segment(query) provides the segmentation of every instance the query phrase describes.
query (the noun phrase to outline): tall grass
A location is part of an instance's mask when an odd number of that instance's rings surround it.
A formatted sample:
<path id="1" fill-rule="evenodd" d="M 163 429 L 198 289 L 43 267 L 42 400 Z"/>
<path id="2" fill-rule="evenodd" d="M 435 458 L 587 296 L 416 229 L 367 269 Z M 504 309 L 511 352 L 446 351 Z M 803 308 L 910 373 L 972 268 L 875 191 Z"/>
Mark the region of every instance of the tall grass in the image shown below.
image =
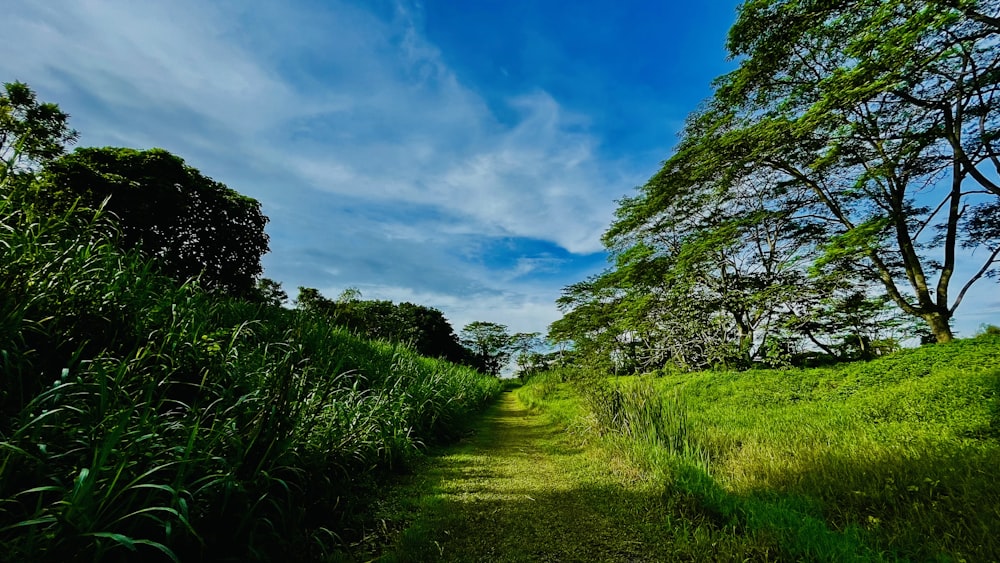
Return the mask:
<path id="1" fill-rule="evenodd" d="M 90 211 L 72 210 L 62 217 L 35 218 L 0 198 L 0 518 L 1 558 L 18 561 L 159 559 L 164 560 L 314 560 L 331 557 L 360 530 L 355 522 L 380 477 L 405 465 L 426 443 L 447 439 L 502 388 L 500 381 L 451 364 L 419 357 L 405 347 L 357 340 L 324 319 L 204 293 L 194 282 L 179 286 L 159 274 L 141 256 L 115 250 L 113 227 Z"/>
<path id="2" fill-rule="evenodd" d="M 626 451 L 644 450 L 643 458 L 665 454 L 670 458 L 677 457 L 703 468 L 708 469 L 706 454 L 690 434 L 687 409 L 679 392 L 661 392 L 655 388 L 650 377 L 632 379 L 625 384 L 614 384 L 605 379 L 592 379 L 577 380 L 577 388 L 596 421 L 596 427 L 606 434 L 623 438 L 628 445 Z"/>
<path id="3" fill-rule="evenodd" d="M 976 338 L 900 352 L 871 362 L 804 370 L 761 370 L 745 372 L 712 372 L 583 382 L 577 390 L 593 424 L 610 444 L 662 479 L 672 494 L 693 495 L 704 509 L 763 545 L 777 541 L 786 559 L 835 560 L 1000 561 L 1000 490 L 995 486 L 996 468 L 1000 466 L 1000 335 L 986 334 Z"/>

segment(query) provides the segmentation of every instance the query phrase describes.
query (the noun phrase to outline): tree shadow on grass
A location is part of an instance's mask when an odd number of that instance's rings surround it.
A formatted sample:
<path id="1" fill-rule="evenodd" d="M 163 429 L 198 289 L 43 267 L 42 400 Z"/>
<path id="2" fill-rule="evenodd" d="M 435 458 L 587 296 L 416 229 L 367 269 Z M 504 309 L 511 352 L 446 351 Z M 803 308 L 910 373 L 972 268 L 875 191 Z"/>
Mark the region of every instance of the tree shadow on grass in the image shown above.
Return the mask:
<path id="1" fill-rule="evenodd" d="M 426 506 L 421 518 L 403 534 L 394 552 L 383 557 L 382 561 L 403 562 L 445 561 L 454 562 L 563 562 L 760 561 L 780 560 L 777 547 L 769 538 L 749 536 L 718 521 L 713 513 L 704 511 L 693 498 L 682 495 L 668 496 L 650 491 L 628 491 L 613 485 L 589 485 L 548 492 L 532 488 L 511 490 L 496 499 L 477 495 L 436 497 L 436 501 Z"/>
<path id="2" fill-rule="evenodd" d="M 875 553 L 884 553 L 886 558 L 920 561 L 941 560 L 1000 561 L 1000 490 L 996 485 L 996 468 L 1000 466 L 1000 447 L 993 444 L 981 447 L 967 445 L 912 452 L 908 455 L 886 452 L 866 460 L 826 452 L 800 461 L 795 468 L 765 478 L 766 489 L 749 495 L 743 503 L 745 520 L 756 519 L 759 525 L 775 526 L 767 521 L 783 506 L 827 523 L 829 528 L 857 536 Z M 808 545 L 810 537 L 788 537 L 785 543 Z"/>
<path id="3" fill-rule="evenodd" d="M 588 455 L 586 451 L 568 440 L 562 427 L 506 403 L 488 411 L 478 432 L 458 447 L 443 450 L 402 494 L 410 494 L 413 511 L 405 531 L 400 532 L 393 552 L 383 555 L 381 561 L 737 561 L 775 561 L 776 547 L 767 537 L 748 537 L 719 519 L 715 513 L 704 510 L 692 495 L 663 493 L 663 487 L 652 483 L 630 484 Z"/>

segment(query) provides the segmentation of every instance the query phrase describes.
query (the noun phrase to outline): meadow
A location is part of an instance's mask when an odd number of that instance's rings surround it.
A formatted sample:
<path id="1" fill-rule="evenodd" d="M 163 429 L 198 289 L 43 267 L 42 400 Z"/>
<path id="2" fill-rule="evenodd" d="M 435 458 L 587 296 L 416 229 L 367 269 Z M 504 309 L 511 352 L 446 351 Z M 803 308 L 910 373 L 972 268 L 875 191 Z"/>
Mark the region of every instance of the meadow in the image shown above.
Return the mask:
<path id="1" fill-rule="evenodd" d="M 419 457 L 425 446 L 450 440 L 502 390 L 500 380 L 444 361 L 420 357 L 406 346 L 361 340 L 319 316 L 204 291 L 194 280 L 181 285 L 158 273 L 150 260 L 116 249 L 117 230 L 101 213 L 74 208 L 59 216 L 35 215 L 31 207 L 0 200 L 0 561 L 126 560 L 225 561 L 335 559 L 345 546 L 364 536 L 370 502 L 381 482 Z"/>
<path id="2" fill-rule="evenodd" d="M 290 561 L 341 560 L 370 539 L 384 485 L 415 466 L 427 447 L 461 437 L 505 383 L 464 367 L 419 356 L 406 346 L 359 339 L 322 316 L 203 290 L 195 279 L 182 284 L 158 273 L 155 264 L 116 245 L 117 230 L 100 212 L 72 208 L 59 216 L 39 215 L 4 198 L 0 203 L 0 491 L 0 559 L 15 561 L 90 560 L 237 561 L 286 559 Z M 618 495 L 628 494 L 631 470 L 641 486 L 641 536 L 668 540 L 671 553 L 697 560 L 988 561 L 1000 559 L 1000 493 L 994 483 L 1000 452 L 1000 334 L 994 328 L 975 338 L 907 350 L 872 361 L 819 368 L 650 374 L 616 379 L 572 370 L 539 374 L 515 392 L 523 404 L 545 411 L 575 443 L 592 442 L 608 453 L 607 463 L 579 457 L 583 466 L 628 463 Z"/>
<path id="3" fill-rule="evenodd" d="M 1000 490 L 996 485 L 996 468 L 1000 466 L 1000 335 L 990 330 L 975 338 L 907 350 L 869 362 L 810 369 L 754 370 L 743 372 L 657 373 L 636 377 L 606 378 L 569 371 L 539 375 L 517 392 L 521 401 L 548 413 L 584 439 L 592 439 L 631 462 L 643 475 L 662 484 L 665 506 L 674 506 L 684 498 L 694 502 L 692 522 L 702 522 L 705 538 L 727 528 L 738 541 L 716 558 L 740 560 L 739 553 L 770 553 L 783 560 L 868 561 L 1000 561 Z"/>

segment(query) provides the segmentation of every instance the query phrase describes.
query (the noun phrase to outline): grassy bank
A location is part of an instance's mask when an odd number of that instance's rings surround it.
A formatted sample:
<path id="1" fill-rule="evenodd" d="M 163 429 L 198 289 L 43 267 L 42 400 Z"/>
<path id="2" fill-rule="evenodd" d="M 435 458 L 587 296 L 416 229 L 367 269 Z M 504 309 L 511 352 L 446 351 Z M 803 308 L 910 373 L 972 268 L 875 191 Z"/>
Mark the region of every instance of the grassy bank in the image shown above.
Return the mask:
<path id="1" fill-rule="evenodd" d="M 785 559 L 852 560 L 990 561 L 1000 559 L 1000 491 L 994 483 L 1000 461 L 1000 336 L 984 335 L 977 338 L 907 351 L 872 362 L 809 370 L 765 370 L 736 373 L 711 372 L 650 377 L 582 381 L 574 386 L 540 377 L 519 392 L 524 401 L 545 407 L 595 435 L 666 485 L 671 494 L 695 495 L 700 505 L 762 545 L 778 544 Z"/>
<path id="2" fill-rule="evenodd" d="M 424 445 L 450 439 L 502 389 L 500 381 L 451 364 L 420 357 L 404 346 L 360 341 L 321 318 L 204 292 L 194 283 L 179 285 L 156 273 L 148 261 L 115 249 L 113 227 L 92 212 L 72 211 L 61 217 L 41 218 L 0 198 L 0 543 L 5 561 L 94 560 L 320 560 L 333 556 L 357 531 L 373 492 L 384 476 L 404 466 Z"/>

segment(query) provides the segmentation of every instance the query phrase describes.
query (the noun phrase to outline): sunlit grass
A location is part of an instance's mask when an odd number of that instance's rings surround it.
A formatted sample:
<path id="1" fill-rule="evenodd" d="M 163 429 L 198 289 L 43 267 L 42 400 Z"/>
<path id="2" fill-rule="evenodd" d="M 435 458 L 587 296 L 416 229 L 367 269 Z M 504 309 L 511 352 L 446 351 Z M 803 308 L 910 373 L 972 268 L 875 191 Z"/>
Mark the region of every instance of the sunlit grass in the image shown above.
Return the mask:
<path id="1" fill-rule="evenodd" d="M 665 388 L 682 388 L 691 405 L 692 426 L 698 429 L 696 439 L 708 449 L 713 459 L 713 473 L 727 490 L 740 495 L 757 496 L 779 493 L 812 499 L 834 530 L 861 529 L 864 539 L 878 550 L 924 560 L 939 557 L 985 561 L 1000 556 L 997 532 L 1000 528 L 1000 493 L 994 485 L 993 470 L 1000 462 L 997 426 L 1000 342 L 987 335 L 979 339 L 906 352 L 892 358 L 830 370 L 700 375 L 660 381 Z"/>
<path id="2" fill-rule="evenodd" d="M 386 562 L 463 561 L 715 561 L 774 560 L 775 547 L 762 538 L 748 538 L 741 531 L 717 522 L 712 513 L 704 510 L 689 496 L 664 497 L 660 485 L 594 442 L 581 442 L 579 433 L 569 432 L 551 417 L 529 411 L 509 396 L 490 410 L 465 444 L 440 451 L 408 485 L 395 492 L 383 516 L 391 521 L 408 518 L 406 530 L 397 533 L 395 545 L 378 560 Z M 547 395 L 548 404 L 563 409 L 559 419 L 575 410 L 580 415 L 580 402 L 560 388 Z M 517 391 L 519 398 L 533 393 L 530 385 Z"/>
<path id="3" fill-rule="evenodd" d="M 590 407 L 580 420 L 589 420 L 604 442 L 651 475 L 660 479 L 671 492 L 695 494 L 702 506 L 756 536 L 777 538 L 786 557 L 831 560 L 998 560 L 1000 554 L 1000 490 L 995 485 L 995 472 L 1000 463 L 1000 337 L 988 334 L 978 338 L 908 351 L 872 362 L 809 370 L 762 370 L 746 372 L 715 372 L 595 381 L 586 379 L 574 386 Z M 574 387 L 563 383 L 555 390 L 529 384 L 521 393 L 543 408 L 547 397 L 570 391 Z"/>

